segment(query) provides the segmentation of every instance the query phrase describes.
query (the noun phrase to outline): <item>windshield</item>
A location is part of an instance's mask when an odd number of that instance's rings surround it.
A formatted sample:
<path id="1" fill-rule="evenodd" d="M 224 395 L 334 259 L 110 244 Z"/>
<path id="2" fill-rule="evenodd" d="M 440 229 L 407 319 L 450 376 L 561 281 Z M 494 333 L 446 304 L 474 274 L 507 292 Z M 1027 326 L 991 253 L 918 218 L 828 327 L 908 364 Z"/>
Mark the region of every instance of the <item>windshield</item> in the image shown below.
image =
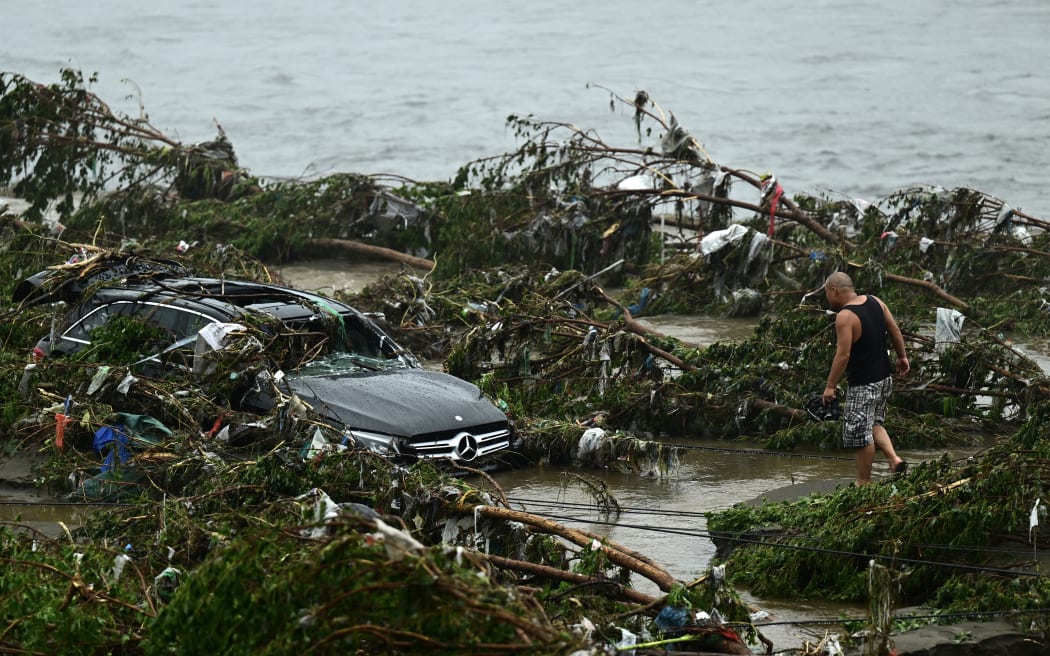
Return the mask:
<path id="1" fill-rule="evenodd" d="M 305 364 L 296 371 L 301 375 L 321 375 L 410 368 L 407 363 L 400 358 L 386 358 L 341 351 L 326 354 Z"/>

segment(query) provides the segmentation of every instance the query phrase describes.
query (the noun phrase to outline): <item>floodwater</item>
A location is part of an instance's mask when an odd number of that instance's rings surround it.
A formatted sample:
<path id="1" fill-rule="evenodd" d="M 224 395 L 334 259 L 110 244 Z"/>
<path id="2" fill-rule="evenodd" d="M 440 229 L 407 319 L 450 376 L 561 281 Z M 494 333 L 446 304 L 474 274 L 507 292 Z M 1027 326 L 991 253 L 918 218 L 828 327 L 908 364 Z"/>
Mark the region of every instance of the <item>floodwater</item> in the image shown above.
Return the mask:
<path id="1" fill-rule="evenodd" d="M 678 580 L 691 581 L 706 573 L 716 548 L 708 536 L 705 513 L 728 508 L 738 503 L 764 498 L 774 500 L 849 485 L 854 474 L 853 461 L 846 453 L 803 453 L 783 454 L 761 450 L 754 444 L 692 440 L 679 442 L 687 447 L 678 470 L 666 478 L 567 468 L 535 468 L 501 473 L 494 476 L 514 508 L 544 516 L 575 528 L 591 532 L 648 556 Z M 622 510 L 612 515 L 598 508 L 592 496 L 570 472 L 603 481 Z M 784 605 L 751 599 L 760 608 L 784 617 L 784 611 L 797 618 L 802 616 Z M 805 619 L 827 619 L 843 612 L 843 606 L 811 607 L 808 613 L 819 612 L 819 616 Z M 657 590 L 649 581 L 634 579 L 634 587 L 655 595 Z"/>
<path id="2" fill-rule="evenodd" d="M 44 496 L 34 491 L 0 487 L 0 523 L 11 523 L 21 527 L 27 527 L 49 537 L 57 537 L 80 526 L 97 510 L 103 506 L 57 501 L 54 497 Z"/>
<path id="3" fill-rule="evenodd" d="M 373 283 L 383 276 L 401 270 L 398 265 L 387 262 L 370 260 L 320 259 L 307 262 L 299 262 L 287 263 L 271 269 L 280 275 L 285 283 L 298 288 L 322 294 L 331 294 L 344 291 L 352 293 Z"/>

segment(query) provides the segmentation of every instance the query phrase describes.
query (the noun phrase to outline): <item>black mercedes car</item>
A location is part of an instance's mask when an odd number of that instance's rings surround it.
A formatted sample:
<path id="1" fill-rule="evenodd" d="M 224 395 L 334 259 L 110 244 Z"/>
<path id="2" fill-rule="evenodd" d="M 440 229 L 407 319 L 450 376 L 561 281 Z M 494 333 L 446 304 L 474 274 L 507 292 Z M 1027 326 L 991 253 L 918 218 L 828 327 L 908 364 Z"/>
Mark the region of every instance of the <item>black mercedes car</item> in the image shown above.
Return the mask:
<path id="1" fill-rule="evenodd" d="M 33 348 L 36 359 L 56 357 L 92 348 L 92 333 L 118 317 L 137 319 L 157 329 L 164 338 L 152 341 L 135 368 L 146 375 L 200 375 L 202 343 L 253 325 L 274 333 L 266 348 L 302 354 L 288 369 L 272 372 L 272 389 L 253 384 L 229 400 L 232 406 L 262 412 L 270 411 L 280 395 L 299 397 L 349 442 L 403 462 L 423 458 L 448 458 L 465 464 L 510 448 L 513 428 L 505 415 L 472 384 L 443 372 L 423 368 L 412 354 L 403 349 L 370 318 L 342 302 L 300 290 L 267 283 L 177 275 L 178 269 L 157 272 L 155 265 L 147 275 L 106 272 L 102 280 L 75 280 L 73 284 L 53 285 L 56 271 L 44 271 L 20 283 L 13 296 L 16 302 L 68 301 L 57 325 Z M 311 346 L 310 335 L 325 337 L 315 342 L 324 348 Z M 285 348 L 294 340 L 297 348 Z"/>

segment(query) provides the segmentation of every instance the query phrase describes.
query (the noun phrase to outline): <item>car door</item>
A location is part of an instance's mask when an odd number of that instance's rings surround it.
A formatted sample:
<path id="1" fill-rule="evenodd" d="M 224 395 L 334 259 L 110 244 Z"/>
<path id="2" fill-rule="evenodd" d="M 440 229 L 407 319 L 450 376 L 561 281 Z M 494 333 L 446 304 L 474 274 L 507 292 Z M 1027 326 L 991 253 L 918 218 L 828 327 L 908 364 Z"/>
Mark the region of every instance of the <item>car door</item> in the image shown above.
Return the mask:
<path id="1" fill-rule="evenodd" d="M 118 316 L 138 318 L 147 324 L 161 329 L 166 337 L 148 345 L 143 345 L 142 356 L 149 356 L 165 351 L 173 345 L 187 338 L 194 337 L 201 328 L 217 320 L 198 310 L 173 304 L 152 301 L 119 300 L 104 304 L 90 310 L 83 316 L 72 324 L 61 336 L 58 351 L 65 353 L 69 353 L 81 350 L 91 344 L 91 335 L 94 330 L 105 325 Z M 189 347 L 189 356 L 192 361 L 193 343 Z"/>
<path id="2" fill-rule="evenodd" d="M 218 320 L 198 310 L 169 303 L 136 302 L 132 311 L 148 324 L 162 328 L 168 335 L 168 339 L 141 355 L 146 356 L 137 363 L 139 373 L 153 377 L 190 372 L 193 367 L 198 332 L 204 327 Z"/>

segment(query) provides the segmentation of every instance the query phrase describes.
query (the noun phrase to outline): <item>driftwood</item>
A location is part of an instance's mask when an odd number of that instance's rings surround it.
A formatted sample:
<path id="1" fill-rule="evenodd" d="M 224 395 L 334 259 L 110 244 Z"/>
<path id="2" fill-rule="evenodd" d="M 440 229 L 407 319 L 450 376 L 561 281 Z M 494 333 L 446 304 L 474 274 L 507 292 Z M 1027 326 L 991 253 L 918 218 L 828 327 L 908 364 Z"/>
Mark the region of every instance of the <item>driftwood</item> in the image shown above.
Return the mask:
<path id="1" fill-rule="evenodd" d="M 363 243 L 358 241 L 329 238 L 314 238 L 306 241 L 307 246 L 319 251 L 336 250 L 378 258 L 397 261 L 412 267 L 429 271 L 434 268 L 435 263 L 431 260 L 414 256 L 395 250 Z"/>
<path id="2" fill-rule="evenodd" d="M 554 567 L 492 555 L 483 555 L 491 564 L 501 569 L 518 571 L 532 576 L 569 583 L 580 586 L 592 586 L 603 594 L 639 604 L 648 605 L 659 603 L 662 598 L 648 595 L 611 580 L 578 574 Z"/>
<path id="3" fill-rule="evenodd" d="M 542 532 L 559 536 L 578 546 L 590 548 L 596 541 L 600 544 L 600 548 L 612 563 L 638 574 L 656 584 L 661 591 L 668 593 L 677 582 L 672 576 L 649 559 L 638 553 L 593 534 L 581 530 L 573 529 L 533 514 L 515 510 L 490 506 L 474 506 L 462 505 L 461 511 L 522 523 Z"/>
<path id="4" fill-rule="evenodd" d="M 785 406 L 756 397 L 752 397 L 749 402 L 760 410 L 768 410 L 778 415 L 802 421 L 808 419 L 807 413 L 801 410 Z"/>
<path id="5" fill-rule="evenodd" d="M 906 277 L 886 272 L 884 274 L 887 279 L 892 281 L 921 287 L 929 291 L 938 297 L 957 307 L 965 310 L 969 308 L 969 304 L 954 296 L 946 292 L 938 286 L 930 282 Z"/>
<path id="6" fill-rule="evenodd" d="M 628 309 L 611 297 L 601 288 L 596 288 L 596 292 L 605 300 L 616 307 L 621 311 L 625 327 L 631 332 L 643 337 L 649 336 L 666 337 L 663 333 L 648 328 L 633 318 Z M 668 361 L 683 371 L 691 371 L 697 368 L 687 363 L 667 352 L 643 341 L 641 345 L 646 351 Z M 694 347 L 698 345 L 682 342 L 687 346 Z"/>

